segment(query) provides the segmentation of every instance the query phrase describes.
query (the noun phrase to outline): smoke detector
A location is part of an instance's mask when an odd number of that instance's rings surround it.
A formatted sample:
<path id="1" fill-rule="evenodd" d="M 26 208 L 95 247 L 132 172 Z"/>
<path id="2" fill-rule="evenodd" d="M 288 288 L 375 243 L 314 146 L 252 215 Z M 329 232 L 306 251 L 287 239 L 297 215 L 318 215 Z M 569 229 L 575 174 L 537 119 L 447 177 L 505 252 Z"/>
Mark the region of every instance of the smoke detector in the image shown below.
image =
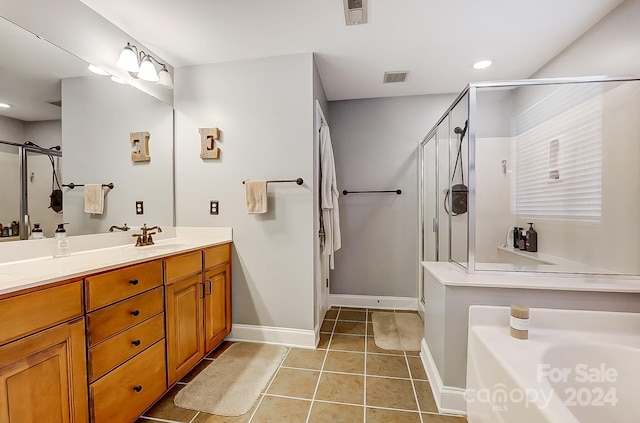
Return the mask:
<path id="1" fill-rule="evenodd" d="M 405 82 L 408 72 L 409 71 L 397 71 L 393 72 L 385 72 L 384 74 L 383 83 L 390 83 Z"/>
<path id="2" fill-rule="evenodd" d="M 367 4 L 368 0 L 343 0 L 344 4 L 345 20 L 347 26 L 352 25 L 367 24 Z"/>

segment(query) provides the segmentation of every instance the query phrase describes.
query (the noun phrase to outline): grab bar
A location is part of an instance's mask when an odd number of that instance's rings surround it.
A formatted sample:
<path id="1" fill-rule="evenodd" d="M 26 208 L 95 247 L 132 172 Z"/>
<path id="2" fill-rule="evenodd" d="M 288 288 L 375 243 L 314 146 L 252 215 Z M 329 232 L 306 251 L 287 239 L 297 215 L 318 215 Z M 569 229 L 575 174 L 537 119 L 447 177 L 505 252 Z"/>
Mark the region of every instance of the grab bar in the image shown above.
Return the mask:
<path id="1" fill-rule="evenodd" d="M 397 193 L 395 194 L 400 195 L 402 194 L 402 190 L 400 189 L 396 189 L 398 190 L 374 190 L 354 191 L 342 190 L 343 195 L 347 195 L 353 193 Z"/>

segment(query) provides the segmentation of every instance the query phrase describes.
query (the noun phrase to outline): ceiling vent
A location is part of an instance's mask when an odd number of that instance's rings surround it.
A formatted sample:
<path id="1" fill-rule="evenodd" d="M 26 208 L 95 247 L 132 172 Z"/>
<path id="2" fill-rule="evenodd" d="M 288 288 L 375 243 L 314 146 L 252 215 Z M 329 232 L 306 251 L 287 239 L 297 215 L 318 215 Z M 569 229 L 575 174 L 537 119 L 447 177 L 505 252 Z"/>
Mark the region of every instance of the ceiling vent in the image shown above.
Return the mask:
<path id="1" fill-rule="evenodd" d="M 383 83 L 390 83 L 405 82 L 408 72 L 409 71 L 399 71 L 395 72 L 385 72 L 384 75 Z"/>
<path id="2" fill-rule="evenodd" d="M 352 25 L 367 24 L 367 0 L 343 0 L 344 6 L 345 17 L 346 25 Z"/>

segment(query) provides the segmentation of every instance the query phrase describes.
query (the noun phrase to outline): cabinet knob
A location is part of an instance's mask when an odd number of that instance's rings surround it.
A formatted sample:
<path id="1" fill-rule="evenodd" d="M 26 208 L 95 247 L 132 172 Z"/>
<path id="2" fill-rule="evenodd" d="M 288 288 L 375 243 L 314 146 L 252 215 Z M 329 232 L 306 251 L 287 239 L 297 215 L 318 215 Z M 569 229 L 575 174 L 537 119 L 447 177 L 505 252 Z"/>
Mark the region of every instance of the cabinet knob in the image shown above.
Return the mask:
<path id="1" fill-rule="evenodd" d="M 140 313 L 140 311 L 138 310 L 134 310 L 129 313 L 133 316 L 138 316 Z"/>
<path id="2" fill-rule="evenodd" d="M 139 392 L 142 391 L 143 388 L 142 385 L 136 385 L 138 386 L 134 386 L 133 389 L 135 392 Z"/>
<path id="3" fill-rule="evenodd" d="M 139 346 L 141 343 L 141 341 L 139 340 L 135 340 L 130 343 L 135 346 Z"/>
<path id="4" fill-rule="evenodd" d="M 139 283 L 138 279 L 133 279 L 129 280 L 129 282 L 130 284 L 135 286 L 136 285 Z"/>

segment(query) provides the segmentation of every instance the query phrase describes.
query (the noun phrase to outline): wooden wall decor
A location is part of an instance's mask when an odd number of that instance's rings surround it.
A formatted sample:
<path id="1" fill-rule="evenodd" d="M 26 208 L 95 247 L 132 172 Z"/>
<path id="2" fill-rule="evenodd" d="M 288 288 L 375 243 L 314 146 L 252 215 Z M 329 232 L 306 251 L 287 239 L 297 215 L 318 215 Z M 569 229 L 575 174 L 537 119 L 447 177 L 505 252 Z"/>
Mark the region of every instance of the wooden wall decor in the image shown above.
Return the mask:
<path id="1" fill-rule="evenodd" d="M 149 132 L 131 132 L 130 135 L 130 142 L 132 143 L 135 150 L 131 152 L 131 157 L 133 162 L 147 162 L 151 160 L 149 153 L 149 140 L 150 136 Z"/>
<path id="2" fill-rule="evenodd" d="M 220 149 L 215 146 L 215 140 L 218 140 L 220 136 L 220 130 L 217 128 L 199 128 L 199 132 L 201 136 L 201 152 L 200 157 L 203 159 L 220 159 Z"/>

